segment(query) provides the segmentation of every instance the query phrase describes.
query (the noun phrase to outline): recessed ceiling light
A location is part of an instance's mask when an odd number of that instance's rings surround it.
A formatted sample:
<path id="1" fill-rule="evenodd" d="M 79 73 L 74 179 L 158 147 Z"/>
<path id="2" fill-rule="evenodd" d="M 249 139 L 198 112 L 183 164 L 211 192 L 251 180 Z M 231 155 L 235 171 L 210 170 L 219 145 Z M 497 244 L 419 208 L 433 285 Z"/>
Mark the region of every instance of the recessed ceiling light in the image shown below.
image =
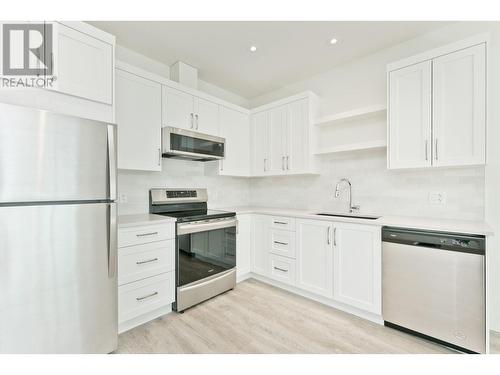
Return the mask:
<path id="1" fill-rule="evenodd" d="M 257 51 L 257 47 L 253 45 L 250 47 L 250 51 L 252 52 L 256 52 Z"/>
<path id="2" fill-rule="evenodd" d="M 329 43 L 332 45 L 336 44 L 338 41 L 336 38 L 332 38 Z"/>

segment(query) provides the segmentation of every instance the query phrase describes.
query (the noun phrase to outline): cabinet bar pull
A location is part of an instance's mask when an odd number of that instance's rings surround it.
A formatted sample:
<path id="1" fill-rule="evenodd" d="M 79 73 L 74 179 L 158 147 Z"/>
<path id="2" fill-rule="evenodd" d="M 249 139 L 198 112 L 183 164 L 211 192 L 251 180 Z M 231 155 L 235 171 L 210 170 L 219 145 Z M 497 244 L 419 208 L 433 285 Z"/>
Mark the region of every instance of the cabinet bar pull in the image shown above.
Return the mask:
<path id="1" fill-rule="evenodd" d="M 153 292 L 155 293 L 152 293 L 148 295 L 141 297 L 137 297 L 136 299 L 137 301 L 141 301 L 148 298 L 158 295 L 158 292 Z"/>
<path id="2" fill-rule="evenodd" d="M 282 156 L 282 170 L 285 170 L 285 156 Z"/>
<path id="3" fill-rule="evenodd" d="M 425 140 L 425 160 L 428 161 L 428 140 Z"/>
<path id="4" fill-rule="evenodd" d="M 198 114 L 195 115 L 196 123 L 196 130 L 198 130 L 199 126 L 199 118 Z"/>
<path id="5" fill-rule="evenodd" d="M 327 229 L 327 244 L 329 245 L 331 242 L 331 237 L 330 232 L 331 234 L 331 229 L 329 226 Z"/>
<path id="6" fill-rule="evenodd" d="M 334 246 L 337 246 L 336 237 L 337 228 L 335 226 L 334 231 Z"/>
<path id="7" fill-rule="evenodd" d="M 266 172 L 266 164 L 267 160 L 265 157 L 263 160 L 264 172 Z"/>
<path id="8" fill-rule="evenodd" d="M 141 261 L 136 262 L 137 265 L 140 265 L 153 262 L 158 261 L 158 258 L 152 258 L 152 259 Z"/>
<path id="9" fill-rule="evenodd" d="M 161 150 L 162 149 L 158 148 L 158 165 L 161 166 L 161 156 L 162 158 Z"/>
<path id="10" fill-rule="evenodd" d="M 152 232 L 148 233 L 138 234 L 135 236 L 140 237 L 155 235 L 158 235 L 158 232 Z"/>
<path id="11" fill-rule="evenodd" d="M 286 243 L 278 241 L 274 241 L 275 244 L 285 245 L 285 246 L 289 244 L 287 243 Z"/>
<path id="12" fill-rule="evenodd" d="M 284 272 L 288 272 L 288 270 L 277 267 L 274 266 L 274 269 Z"/>
<path id="13" fill-rule="evenodd" d="M 438 140 L 436 137 L 435 142 L 435 160 L 438 160 Z"/>
<path id="14" fill-rule="evenodd" d="M 275 224 L 287 225 L 289 223 L 285 222 L 279 221 L 274 221 L 274 225 Z"/>
<path id="15" fill-rule="evenodd" d="M 286 157 L 286 169 L 289 170 L 290 169 L 289 166 L 289 157 L 290 159 L 289 155 L 287 156 Z"/>

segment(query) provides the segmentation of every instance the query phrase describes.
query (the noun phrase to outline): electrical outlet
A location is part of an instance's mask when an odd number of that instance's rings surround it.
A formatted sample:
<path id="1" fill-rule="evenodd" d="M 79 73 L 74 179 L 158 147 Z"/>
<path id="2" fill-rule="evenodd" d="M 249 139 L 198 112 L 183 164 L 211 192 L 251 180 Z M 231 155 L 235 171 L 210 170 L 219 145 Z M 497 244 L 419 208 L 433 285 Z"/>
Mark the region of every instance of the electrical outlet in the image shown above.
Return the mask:
<path id="1" fill-rule="evenodd" d="M 119 203 L 126 203 L 128 202 L 128 198 L 126 194 L 122 193 L 120 194 L 119 195 Z"/>
<path id="2" fill-rule="evenodd" d="M 438 205 L 445 205 L 446 203 L 446 193 L 444 192 L 430 192 L 429 195 L 429 201 L 431 204 Z"/>

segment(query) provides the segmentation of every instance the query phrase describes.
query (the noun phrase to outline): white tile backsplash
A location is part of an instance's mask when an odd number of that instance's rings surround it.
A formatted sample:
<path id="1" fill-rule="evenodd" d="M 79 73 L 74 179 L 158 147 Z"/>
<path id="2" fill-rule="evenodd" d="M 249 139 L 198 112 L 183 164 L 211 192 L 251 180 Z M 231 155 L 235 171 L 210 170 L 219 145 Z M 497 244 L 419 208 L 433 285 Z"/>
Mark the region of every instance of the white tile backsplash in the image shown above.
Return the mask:
<path id="1" fill-rule="evenodd" d="M 118 174 L 118 192 L 127 196 L 127 203 L 119 203 L 119 214 L 143 213 L 148 212 L 148 190 L 153 187 L 204 187 L 208 188 L 209 206 L 216 207 L 250 205 L 273 207 L 308 209 L 312 211 L 346 211 L 348 203 L 348 194 L 344 187 L 339 199 L 334 199 L 334 188 L 338 180 L 343 177 L 349 178 L 353 185 L 353 203 L 361 205 L 361 211 L 386 214 L 478 220 L 484 219 L 484 167 L 473 167 L 449 169 L 432 169 L 393 171 L 386 169 L 386 150 L 373 150 L 332 156 L 323 156 L 321 160 L 321 174 L 313 176 L 289 176 L 258 178 L 243 178 L 218 176 L 216 162 L 205 163 L 167 159 L 163 159 L 163 172 L 145 172 L 120 170 Z M 446 202 L 443 206 L 429 202 L 429 192 L 446 192 Z"/>

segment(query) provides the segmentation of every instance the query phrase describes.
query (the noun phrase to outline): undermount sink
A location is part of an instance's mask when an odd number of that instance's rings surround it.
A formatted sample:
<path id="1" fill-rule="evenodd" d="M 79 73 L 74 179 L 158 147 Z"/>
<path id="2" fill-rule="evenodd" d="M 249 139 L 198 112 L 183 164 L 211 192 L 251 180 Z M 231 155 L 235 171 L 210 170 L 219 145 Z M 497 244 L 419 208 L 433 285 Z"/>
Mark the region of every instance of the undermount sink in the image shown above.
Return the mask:
<path id="1" fill-rule="evenodd" d="M 345 213 L 347 214 L 326 213 L 316 213 L 315 215 L 323 216 L 338 217 L 354 218 L 361 219 L 365 219 L 374 220 L 380 218 L 380 216 L 364 215 L 355 214 L 351 214 Z"/>

